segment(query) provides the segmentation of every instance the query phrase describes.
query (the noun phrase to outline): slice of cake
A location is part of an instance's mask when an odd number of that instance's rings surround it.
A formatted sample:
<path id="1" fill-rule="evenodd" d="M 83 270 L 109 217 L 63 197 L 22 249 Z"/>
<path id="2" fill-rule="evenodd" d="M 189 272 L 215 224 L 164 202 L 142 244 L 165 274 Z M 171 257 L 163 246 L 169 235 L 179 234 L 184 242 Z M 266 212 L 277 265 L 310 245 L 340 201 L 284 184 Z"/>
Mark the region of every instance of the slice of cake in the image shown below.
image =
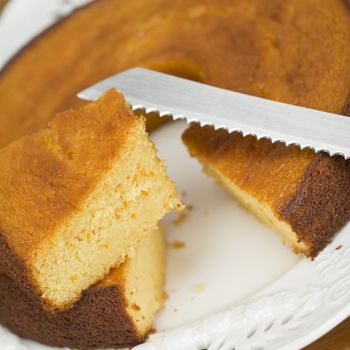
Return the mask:
<path id="1" fill-rule="evenodd" d="M 154 313 L 162 307 L 165 295 L 163 290 L 164 280 L 165 244 L 163 232 L 156 231 L 147 235 L 136 250 L 135 255 L 113 270 L 106 276 L 104 280 L 84 291 L 82 297 L 69 309 L 63 311 L 53 312 L 45 310 L 41 304 L 25 295 L 11 279 L 4 274 L 0 275 L 0 323 L 19 335 L 52 346 L 58 346 L 82 349 L 121 347 L 132 346 L 143 341 L 152 328 Z"/>
<path id="2" fill-rule="evenodd" d="M 301 252 L 308 256 L 313 257 L 326 246 L 333 236 L 347 221 L 350 215 L 349 199 L 350 195 L 350 162 L 340 157 L 330 157 L 324 154 L 316 154 L 310 150 L 301 150 L 295 146 L 286 147 L 283 143 L 272 143 L 266 139 L 257 140 L 252 136 L 243 137 L 240 133 L 229 133 L 223 129 L 215 131 L 211 126 L 201 127 L 197 124 L 192 124 L 183 135 L 183 139 L 188 148 L 191 155 L 197 157 L 203 165 L 205 171 L 214 177 L 245 207 L 265 223 L 271 226 L 279 232 L 287 243 L 291 245 L 296 252 Z"/>
<path id="3" fill-rule="evenodd" d="M 70 110 L 59 115 L 51 122 L 49 128 L 15 142 L 0 150 L 0 254 L 1 262 L 10 278 L 29 293 L 40 298 L 47 307 L 58 309 L 65 308 L 78 299 L 82 291 L 104 277 L 111 268 L 123 262 L 127 254 L 132 255 L 135 248 L 147 233 L 152 232 L 164 214 L 181 206 L 176 196 L 174 183 L 167 176 L 163 163 L 157 158 L 155 147 L 145 130 L 144 118 L 134 116 L 121 95 L 112 89 L 95 103 L 89 104 L 78 110 Z"/>

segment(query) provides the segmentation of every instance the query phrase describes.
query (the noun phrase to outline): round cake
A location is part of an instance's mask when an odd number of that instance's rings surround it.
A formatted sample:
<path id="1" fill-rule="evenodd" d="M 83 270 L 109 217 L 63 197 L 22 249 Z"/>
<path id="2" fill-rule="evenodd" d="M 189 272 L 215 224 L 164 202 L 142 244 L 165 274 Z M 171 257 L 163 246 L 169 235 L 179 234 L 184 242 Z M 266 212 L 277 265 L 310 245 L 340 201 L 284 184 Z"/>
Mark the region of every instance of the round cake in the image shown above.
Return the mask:
<path id="1" fill-rule="evenodd" d="M 27 134 L 42 129 L 57 112 L 85 103 L 76 97 L 77 92 L 102 79 L 130 67 L 141 66 L 236 91 L 303 106 L 337 113 L 350 114 L 349 94 L 350 90 L 350 11 L 347 2 L 342 0 L 165 0 L 98 0 L 78 10 L 45 32 L 26 46 L 0 73 L 0 147 L 5 145 Z M 273 225 L 296 250 L 312 257 L 316 256 L 350 218 L 350 164 L 343 159 L 283 145 L 249 137 L 243 140 L 238 135 L 192 126 L 183 137 L 192 155 L 198 157 L 210 173 L 214 174 L 245 206 L 267 223 Z M 150 127 L 156 126 L 159 120 L 155 118 L 150 120 Z"/>
<path id="2" fill-rule="evenodd" d="M 56 113 L 83 103 L 75 97 L 77 92 L 100 80 L 127 68 L 141 66 L 184 77 L 221 87 L 277 100 L 338 113 L 344 111 L 350 88 L 350 12 L 345 0 L 287 0 L 282 2 L 277 0 L 217 0 L 213 1 L 191 0 L 98 0 L 82 8 L 52 27 L 26 46 L 1 72 L 0 81 L 0 146 L 5 144 L 27 133 L 41 129 Z"/>

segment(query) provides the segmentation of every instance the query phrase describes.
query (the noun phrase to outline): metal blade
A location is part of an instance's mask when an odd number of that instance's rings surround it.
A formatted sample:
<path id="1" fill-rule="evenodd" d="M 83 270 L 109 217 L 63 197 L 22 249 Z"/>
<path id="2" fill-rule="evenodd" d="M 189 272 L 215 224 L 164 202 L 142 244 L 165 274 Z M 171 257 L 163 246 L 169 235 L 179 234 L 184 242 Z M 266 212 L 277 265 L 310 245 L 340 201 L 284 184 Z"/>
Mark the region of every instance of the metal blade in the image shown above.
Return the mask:
<path id="1" fill-rule="evenodd" d="M 100 97 L 102 93 L 112 88 L 116 88 L 121 91 L 134 110 L 142 108 L 146 113 L 158 111 L 160 116 L 170 115 L 175 119 L 185 119 L 189 122 L 197 122 L 203 125 L 212 125 L 216 128 L 226 128 L 229 132 L 238 131 L 245 135 L 254 135 L 258 138 L 269 138 L 272 142 L 281 141 L 288 145 L 296 144 L 302 148 L 311 148 L 317 152 L 324 151 L 331 155 L 341 155 L 346 158 L 350 158 L 350 118 L 343 116 L 273 101 L 218 88 L 161 73 L 139 68 L 133 68 L 113 76 L 94 85 L 78 94 L 80 98 L 88 100 L 95 100 Z"/>

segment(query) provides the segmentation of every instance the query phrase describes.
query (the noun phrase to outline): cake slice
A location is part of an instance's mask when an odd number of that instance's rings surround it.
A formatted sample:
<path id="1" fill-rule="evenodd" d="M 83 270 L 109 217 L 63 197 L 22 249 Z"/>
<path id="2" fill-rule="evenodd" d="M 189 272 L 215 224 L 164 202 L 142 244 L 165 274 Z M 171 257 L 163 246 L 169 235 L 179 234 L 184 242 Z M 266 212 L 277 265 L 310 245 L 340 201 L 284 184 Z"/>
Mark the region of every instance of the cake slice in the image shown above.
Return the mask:
<path id="1" fill-rule="evenodd" d="M 243 137 L 240 133 L 229 133 L 223 129 L 215 130 L 210 126 L 201 127 L 197 124 L 193 124 L 183 133 L 183 139 L 191 155 L 197 158 L 203 165 L 205 171 L 212 176 L 225 188 L 245 207 L 254 214 L 263 222 L 269 225 L 282 235 L 284 241 L 292 247 L 294 251 L 303 253 L 307 256 L 314 257 L 324 248 L 338 230 L 349 220 L 350 214 L 350 162 L 340 157 L 330 157 L 324 154 L 316 154 L 309 149 L 301 150 L 295 146 L 286 147 L 283 143 L 272 143 L 266 139 L 257 140 L 252 136 Z"/>
<path id="2" fill-rule="evenodd" d="M 70 110 L 59 115 L 51 122 L 49 128 L 19 140 L 0 150 L 0 258 L 7 274 L 19 286 L 34 297 L 39 296 L 47 308 L 63 309 L 78 299 L 82 291 L 104 277 L 110 269 L 123 262 L 127 254 L 132 256 L 134 249 L 145 236 L 154 229 L 164 214 L 181 206 L 176 196 L 174 183 L 168 177 L 162 162 L 157 158 L 155 147 L 145 130 L 144 118 L 134 116 L 121 94 L 111 89 L 99 101 L 87 105 L 78 110 Z"/>
<path id="3" fill-rule="evenodd" d="M 147 235 L 136 250 L 134 255 L 117 268 L 112 269 L 105 279 L 84 291 L 82 297 L 70 309 L 56 312 L 47 311 L 41 304 L 25 295 L 12 280 L 4 274 L 0 275 L 0 323 L 19 335 L 51 346 L 68 347 L 78 349 L 123 347 L 135 345 L 143 341 L 152 328 L 154 313 L 162 307 L 164 302 L 164 284 L 165 248 L 164 233 L 158 230 Z"/>

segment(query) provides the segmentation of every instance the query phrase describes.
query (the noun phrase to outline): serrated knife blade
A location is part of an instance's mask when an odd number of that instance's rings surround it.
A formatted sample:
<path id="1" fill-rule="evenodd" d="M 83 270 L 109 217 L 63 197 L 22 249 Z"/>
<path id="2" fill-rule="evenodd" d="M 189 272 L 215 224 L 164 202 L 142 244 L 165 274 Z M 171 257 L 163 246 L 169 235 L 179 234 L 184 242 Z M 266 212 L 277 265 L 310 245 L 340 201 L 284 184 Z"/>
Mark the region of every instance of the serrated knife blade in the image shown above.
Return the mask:
<path id="1" fill-rule="evenodd" d="M 302 148 L 311 148 L 317 152 L 324 151 L 331 155 L 341 155 L 347 159 L 350 159 L 350 118 L 339 115 L 287 104 L 231 91 L 141 68 L 132 68 L 103 80 L 79 93 L 78 97 L 88 100 L 96 100 L 106 91 L 112 88 L 116 88 L 123 93 L 133 110 L 144 109 L 146 113 L 153 112 L 159 112 L 160 117 L 170 115 L 175 119 L 184 119 L 188 122 L 197 122 L 203 125 L 213 125 L 216 129 L 225 128 L 230 132 L 237 131 L 245 135 L 253 135 L 258 138 L 268 138 L 273 142 L 280 141 L 288 145 L 297 145 Z"/>

